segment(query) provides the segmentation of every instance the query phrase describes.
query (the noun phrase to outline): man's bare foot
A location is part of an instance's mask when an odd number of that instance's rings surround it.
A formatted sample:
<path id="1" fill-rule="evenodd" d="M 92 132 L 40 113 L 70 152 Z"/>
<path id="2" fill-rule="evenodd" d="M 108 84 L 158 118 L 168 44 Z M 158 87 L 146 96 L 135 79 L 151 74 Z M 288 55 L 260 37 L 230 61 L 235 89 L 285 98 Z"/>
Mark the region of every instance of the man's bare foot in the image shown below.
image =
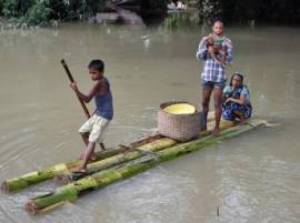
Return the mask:
<path id="1" fill-rule="evenodd" d="M 218 128 L 214 128 L 213 132 L 212 130 L 212 135 L 215 137 L 219 136 L 220 132 L 220 129 Z"/>
<path id="2" fill-rule="evenodd" d="M 238 125 L 242 125 L 246 123 L 248 121 L 246 119 L 242 119 L 237 122 Z"/>

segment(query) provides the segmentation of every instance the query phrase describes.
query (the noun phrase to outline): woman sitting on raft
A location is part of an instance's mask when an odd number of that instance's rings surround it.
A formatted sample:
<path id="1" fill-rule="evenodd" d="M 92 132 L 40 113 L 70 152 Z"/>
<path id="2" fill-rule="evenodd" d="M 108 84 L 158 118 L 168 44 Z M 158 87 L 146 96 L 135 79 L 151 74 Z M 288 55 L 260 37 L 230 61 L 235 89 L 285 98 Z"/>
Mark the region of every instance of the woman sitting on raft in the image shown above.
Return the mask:
<path id="1" fill-rule="evenodd" d="M 250 101 L 250 93 L 246 85 L 243 85 L 243 81 L 244 77 L 242 73 L 238 72 L 236 72 L 232 75 L 229 86 L 226 86 L 223 91 L 223 97 L 222 110 L 222 114 L 223 118 L 227 120 L 234 121 L 237 119 L 239 120 L 238 123 L 240 124 L 244 123 L 247 119 L 251 117 L 252 111 L 252 107 Z"/>

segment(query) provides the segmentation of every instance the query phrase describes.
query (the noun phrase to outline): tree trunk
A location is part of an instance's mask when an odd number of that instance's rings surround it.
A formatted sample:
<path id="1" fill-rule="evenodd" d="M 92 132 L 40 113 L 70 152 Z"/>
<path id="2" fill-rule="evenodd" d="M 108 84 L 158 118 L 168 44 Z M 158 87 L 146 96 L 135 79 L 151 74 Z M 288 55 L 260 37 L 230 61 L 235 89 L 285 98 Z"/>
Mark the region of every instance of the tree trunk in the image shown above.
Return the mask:
<path id="1" fill-rule="evenodd" d="M 265 121 L 261 120 L 251 120 L 246 124 L 233 127 L 222 131 L 219 137 L 208 136 L 189 142 L 176 145 L 154 153 L 157 155 L 149 154 L 138 159 L 129 162 L 124 166 L 109 170 L 99 172 L 83 178 L 82 179 L 58 188 L 55 192 L 34 198 L 25 204 L 25 208 L 28 212 L 35 213 L 43 212 L 54 208 L 67 202 L 74 201 L 85 192 L 103 187 L 118 181 L 140 173 L 162 162 L 174 159 L 179 156 L 199 149 L 238 135 L 265 124 Z"/>

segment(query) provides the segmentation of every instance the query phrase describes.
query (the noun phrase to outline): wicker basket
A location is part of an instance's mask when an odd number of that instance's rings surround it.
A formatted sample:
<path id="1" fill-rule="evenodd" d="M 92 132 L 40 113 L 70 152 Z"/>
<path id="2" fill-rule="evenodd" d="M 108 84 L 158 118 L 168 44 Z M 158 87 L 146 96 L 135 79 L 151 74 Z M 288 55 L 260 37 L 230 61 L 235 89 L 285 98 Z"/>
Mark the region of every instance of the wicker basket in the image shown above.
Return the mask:
<path id="1" fill-rule="evenodd" d="M 165 111 L 164 110 L 166 107 L 174 104 L 183 103 L 187 103 L 189 102 L 181 101 L 176 101 L 172 102 L 167 102 L 160 105 L 160 108 L 158 112 L 158 130 L 160 134 L 174 139 L 182 142 L 197 138 L 200 136 L 200 111 L 199 113 L 196 109 L 196 112 L 192 114 L 172 114 Z"/>

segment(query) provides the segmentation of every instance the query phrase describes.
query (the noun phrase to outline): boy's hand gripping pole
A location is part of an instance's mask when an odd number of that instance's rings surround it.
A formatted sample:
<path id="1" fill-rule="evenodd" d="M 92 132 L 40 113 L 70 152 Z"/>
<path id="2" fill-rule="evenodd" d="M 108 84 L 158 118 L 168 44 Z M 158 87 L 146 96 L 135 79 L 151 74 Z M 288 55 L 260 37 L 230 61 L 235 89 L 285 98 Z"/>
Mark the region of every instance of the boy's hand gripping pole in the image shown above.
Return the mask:
<path id="1" fill-rule="evenodd" d="M 65 70 L 71 83 L 75 82 L 74 81 L 73 77 L 64 59 L 63 60 L 62 58 L 61 63 Z M 90 118 L 90 114 L 85 104 L 82 99 L 81 99 L 77 93 L 76 94 L 76 95 L 83 109 L 85 114 L 88 119 Z"/>

